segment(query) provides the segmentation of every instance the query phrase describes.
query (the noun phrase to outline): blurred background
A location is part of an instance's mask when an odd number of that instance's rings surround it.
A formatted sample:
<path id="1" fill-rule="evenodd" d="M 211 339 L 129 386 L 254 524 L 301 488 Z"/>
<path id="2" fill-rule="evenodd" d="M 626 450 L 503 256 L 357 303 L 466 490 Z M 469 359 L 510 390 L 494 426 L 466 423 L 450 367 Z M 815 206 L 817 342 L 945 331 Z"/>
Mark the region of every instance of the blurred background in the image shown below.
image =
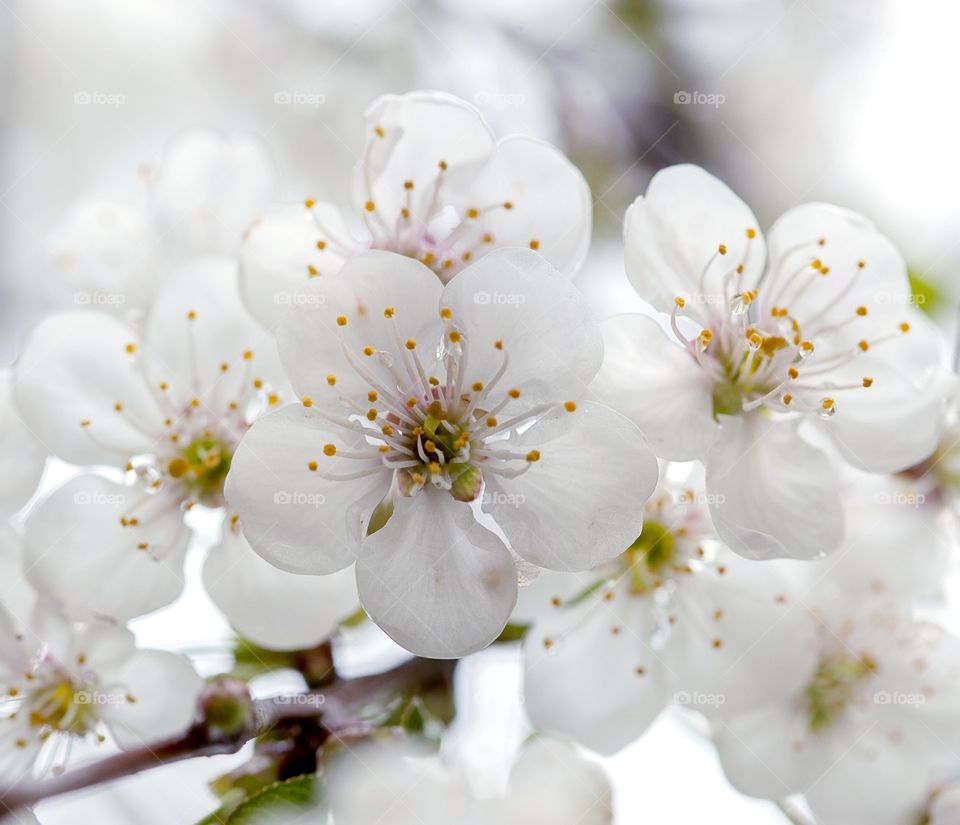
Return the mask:
<path id="1" fill-rule="evenodd" d="M 725 180 L 753 206 L 764 228 L 781 212 L 801 202 L 822 199 L 865 212 L 901 248 L 928 308 L 950 323 L 958 289 L 953 274 L 960 262 L 960 161 L 955 81 L 960 74 L 960 53 L 954 45 L 960 6 L 931 0 L 493 0 L 86 0 L 0 0 L 0 365 L 10 364 L 26 331 L 43 312 L 71 304 L 51 250 L 51 235 L 75 199 L 92 195 L 137 203 L 166 142 L 179 131 L 197 125 L 254 135 L 269 149 L 281 181 L 280 200 L 318 199 L 346 204 L 350 171 L 362 144 L 362 111 L 379 94 L 422 88 L 452 92 L 480 108 L 498 133 L 523 132 L 557 143 L 587 175 L 595 201 L 595 243 L 579 283 L 602 314 L 637 300 L 623 277 L 620 226 L 624 211 L 659 167 L 679 162 L 698 162 Z M 665 824 L 720 819 L 750 824 L 785 821 L 771 804 L 743 798 L 728 787 L 707 744 L 668 714 L 638 744 L 608 763 L 617 783 L 617 806 L 626 823 L 645 814 Z M 52 802 L 39 810 L 42 822 L 191 822 L 212 808 L 202 785 L 231 764 L 228 758 L 171 768 L 86 797 Z M 469 670 L 460 742 L 479 766 L 512 749 L 523 734 L 511 654 L 498 649 L 479 656 Z M 179 604 L 148 619 L 140 631 L 147 642 L 193 644 L 227 633 L 216 613 L 195 605 L 189 592 Z"/>

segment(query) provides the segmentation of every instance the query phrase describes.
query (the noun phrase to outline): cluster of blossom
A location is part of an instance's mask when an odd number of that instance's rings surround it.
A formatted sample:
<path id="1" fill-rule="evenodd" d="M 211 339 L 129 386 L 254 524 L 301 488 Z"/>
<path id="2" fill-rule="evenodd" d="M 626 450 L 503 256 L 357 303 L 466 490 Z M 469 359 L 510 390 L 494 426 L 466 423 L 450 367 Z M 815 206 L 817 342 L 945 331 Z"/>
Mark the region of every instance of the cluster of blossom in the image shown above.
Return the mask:
<path id="1" fill-rule="evenodd" d="M 89 306 L 50 315 L 33 329 L 0 394 L 0 504 L 11 514 L 31 497 L 47 454 L 74 466 L 73 477 L 29 506 L 23 530 L 3 533 L 2 708 L 0 765 L 5 773 L 63 765 L 72 739 L 150 742 L 189 726 L 201 682 L 184 658 L 135 648 L 123 623 L 173 602 L 184 586 L 183 565 L 198 511 L 215 513 L 222 538 L 208 551 L 203 574 L 206 590 L 240 635 L 269 649 L 294 650 L 321 643 L 360 608 L 396 642 L 419 657 L 460 658 L 490 645 L 511 625 L 524 629 L 525 706 L 536 728 L 607 755 L 635 741 L 668 704 L 705 718 L 729 781 L 747 794 L 778 801 L 798 794 L 823 823 L 949 821 L 951 783 L 960 780 L 960 641 L 925 616 L 940 603 L 949 558 L 950 440 L 954 375 L 944 368 L 940 333 L 913 305 L 904 263 L 890 242 L 860 215 L 817 203 L 791 209 L 764 236 L 748 206 L 700 167 L 675 166 L 658 173 L 624 218 L 625 272 L 651 312 L 597 320 L 573 282 L 591 242 L 592 198 L 582 175 L 557 149 L 524 136 L 497 140 L 472 106 L 444 94 L 381 97 L 368 111 L 349 212 L 315 200 L 275 206 L 271 165 L 255 143 L 196 131 L 172 143 L 140 206 L 96 200 L 77 205 L 53 238 L 57 259 Z M 523 792 L 480 806 L 446 781 L 432 811 L 406 812 L 411 821 L 521 821 Z M 337 822 L 368 821 L 345 807 Z M 896 768 L 898 782 L 872 781 Z"/>

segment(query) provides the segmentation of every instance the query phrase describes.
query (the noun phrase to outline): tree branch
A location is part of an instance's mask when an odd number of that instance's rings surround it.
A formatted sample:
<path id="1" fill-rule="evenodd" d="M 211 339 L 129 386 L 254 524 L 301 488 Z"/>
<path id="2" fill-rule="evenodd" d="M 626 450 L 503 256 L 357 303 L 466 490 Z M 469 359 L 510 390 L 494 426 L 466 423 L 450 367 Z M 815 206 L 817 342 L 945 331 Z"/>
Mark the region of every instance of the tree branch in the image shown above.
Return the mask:
<path id="1" fill-rule="evenodd" d="M 51 778 L 38 781 L 26 780 L 0 787 L 0 815 L 64 794 L 112 782 L 143 771 L 186 759 L 234 753 L 240 750 L 246 742 L 269 731 L 281 722 L 299 718 L 320 718 L 325 728 L 332 733 L 355 731 L 361 721 L 353 714 L 356 706 L 386 696 L 412 691 L 427 690 L 450 683 L 457 660 L 435 660 L 414 658 L 386 672 L 353 679 L 336 679 L 323 688 L 288 696 L 274 697 L 252 701 L 246 724 L 239 725 L 235 733 L 228 735 L 216 730 L 202 710 L 200 720 L 182 736 L 122 752 Z"/>

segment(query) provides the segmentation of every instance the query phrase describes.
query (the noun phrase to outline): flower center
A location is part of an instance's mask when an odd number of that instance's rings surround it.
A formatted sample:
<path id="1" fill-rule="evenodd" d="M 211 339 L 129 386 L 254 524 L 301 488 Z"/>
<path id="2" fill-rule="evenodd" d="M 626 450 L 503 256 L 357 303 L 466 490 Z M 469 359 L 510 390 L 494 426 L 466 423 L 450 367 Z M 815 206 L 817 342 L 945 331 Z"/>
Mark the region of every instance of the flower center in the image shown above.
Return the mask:
<path id="1" fill-rule="evenodd" d="M 201 501 L 213 501 L 222 496 L 224 483 L 232 461 L 232 451 L 225 442 L 212 437 L 202 436 L 193 440 L 177 455 L 168 461 L 167 470 L 170 476 L 179 480 L 196 492 Z"/>
<path id="2" fill-rule="evenodd" d="M 811 680 L 804 690 L 804 699 L 808 715 L 808 721 L 810 732 L 817 733 L 827 728 L 842 715 L 854 697 L 859 686 L 876 671 L 877 665 L 874 659 L 868 655 L 855 656 L 844 653 L 824 654 L 820 660 Z"/>

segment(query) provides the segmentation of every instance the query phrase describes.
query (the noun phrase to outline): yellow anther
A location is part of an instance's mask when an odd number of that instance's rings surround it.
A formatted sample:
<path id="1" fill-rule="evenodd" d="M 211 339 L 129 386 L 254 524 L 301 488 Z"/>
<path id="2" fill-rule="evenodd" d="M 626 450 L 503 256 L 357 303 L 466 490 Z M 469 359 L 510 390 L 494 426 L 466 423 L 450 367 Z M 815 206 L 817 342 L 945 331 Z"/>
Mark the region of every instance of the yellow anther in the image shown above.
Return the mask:
<path id="1" fill-rule="evenodd" d="M 370 346 L 365 346 L 362 351 L 364 355 L 369 357 L 374 355 L 376 351 L 374 347 Z"/>
<path id="2" fill-rule="evenodd" d="M 227 372 L 229 368 L 229 366 L 226 362 L 222 362 L 220 365 L 220 371 L 223 372 Z"/>
<path id="3" fill-rule="evenodd" d="M 685 299 L 681 296 L 675 296 L 674 301 L 675 305 L 679 308 L 683 308 L 685 305 Z"/>
<path id="4" fill-rule="evenodd" d="M 756 332 L 752 332 L 747 336 L 749 341 L 751 345 L 758 348 L 762 346 L 763 342 L 763 338 L 760 334 Z"/>
<path id="5" fill-rule="evenodd" d="M 510 201 L 505 201 L 503 204 L 503 208 L 507 210 L 511 210 L 513 207 L 513 203 Z"/>
<path id="6" fill-rule="evenodd" d="M 253 359 L 254 355 L 253 351 L 249 350 L 247 350 L 243 352 L 242 356 L 244 360 L 249 360 Z"/>
<path id="7" fill-rule="evenodd" d="M 869 313 L 866 306 L 860 306 L 856 308 L 856 314 L 859 316 L 865 316 Z"/>
<path id="8" fill-rule="evenodd" d="M 301 400 L 302 405 L 307 408 L 312 407 L 313 402 L 311 396 L 304 396 Z"/>
<path id="9" fill-rule="evenodd" d="M 467 217 L 471 219 L 476 219 L 479 215 L 479 211 L 475 208 L 471 208 L 467 210 Z"/>
<path id="10" fill-rule="evenodd" d="M 364 207 L 367 212 L 373 212 L 375 209 L 375 203 L 371 200 L 367 200 Z"/>
<path id="11" fill-rule="evenodd" d="M 563 406 L 566 411 L 571 413 L 577 410 L 577 404 L 573 401 L 566 401 Z"/>
<path id="12" fill-rule="evenodd" d="M 423 255 L 422 262 L 427 266 L 431 266 L 435 260 L 435 256 L 432 252 L 428 252 Z"/>
<path id="13" fill-rule="evenodd" d="M 461 255 L 461 259 L 465 262 L 469 261 L 472 257 L 472 253 L 468 250 Z"/>
<path id="14" fill-rule="evenodd" d="M 529 247 L 533 250 L 538 250 L 540 245 L 539 240 L 535 239 L 531 239 L 529 243 Z"/>
<path id="15" fill-rule="evenodd" d="M 120 412 L 123 410 L 123 406 L 121 402 L 115 402 L 114 407 L 115 411 Z"/>
<path id="16" fill-rule="evenodd" d="M 800 343 L 800 348 L 803 352 L 808 354 L 814 350 L 814 345 L 810 340 L 805 340 Z"/>
<path id="17" fill-rule="evenodd" d="M 308 276 L 312 278 L 318 276 L 319 272 L 316 267 L 310 264 L 307 265 Z"/>
<path id="18" fill-rule="evenodd" d="M 417 399 L 413 397 L 409 397 L 406 402 L 406 406 L 412 410 L 417 404 Z"/>
<path id="19" fill-rule="evenodd" d="M 869 342 L 865 340 L 860 340 L 857 345 L 861 350 L 865 352 L 869 349 Z"/>
<path id="20" fill-rule="evenodd" d="M 451 330 L 448 334 L 448 338 L 450 342 L 456 344 L 460 342 L 462 338 L 461 333 L 457 330 Z"/>
<path id="21" fill-rule="evenodd" d="M 374 129 L 375 134 L 380 138 L 383 138 L 385 133 L 382 127 L 378 125 Z"/>
<path id="22" fill-rule="evenodd" d="M 420 474 L 412 471 L 411 475 L 411 479 L 417 484 L 421 485 L 425 483 L 425 478 Z"/>
<path id="23" fill-rule="evenodd" d="M 313 199 L 311 198 L 307 198 L 304 200 L 304 204 L 307 209 L 311 209 L 315 204 L 317 202 Z"/>
<path id="24" fill-rule="evenodd" d="M 428 439 L 424 443 L 423 445 L 426 452 L 436 452 L 436 446 L 434 442 Z"/>
<path id="25" fill-rule="evenodd" d="M 452 310 L 447 307 L 441 307 L 439 314 L 441 319 L 445 320 L 449 320 L 452 316 Z"/>
<path id="26" fill-rule="evenodd" d="M 539 460 L 541 456 L 540 452 L 537 450 L 532 450 L 526 454 L 526 460 L 531 463 Z"/>
<path id="27" fill-rule="evenodd" d="M 337 451 L 336 445 L 329 443 L 323 447 L 323 451 L 326 456 L 331 457 L 335 455 Z"/>
<path id="28" fill-rule="evenodd" d="M 826 266 L 822 266 L 820 270 L 821 275 L 824 276 L 828 275 L 830 271 L 830 268 Z"/>
<path id="29" fill-rule="evenodd" d="M 387 453 L 390 451 L 390 447 L 386 445 L 382 445 L 378 447 L 378 451 L 381 453 Z"/>
<path id="30" fill-rule="evenodd" d="M 125 353 L 132 354 L 136 352 L 136 345 L 132 343 L 128 343 L 125 347 Z"/>
<path id="31" fill-rule="evenodd" d="M 821 400 L 821 405 L 822 409 L 828 411 L 833 409 L 835 405 L 834 399 L 826 397 Z"/>
<path id="32" fill-rule="evenodd" d="M 910 328 L 910 324 L 906 322 L 899 323 L 899 328 L 901 332 L 905 333 L 909 332 Z"/>
<path id="33" fill-rule="evenodd" d="M 474 382 L 472 385 L 472 390 L 475 392 L 479 392 L 483 390 L 484 386 L 481 382 Z"/>
<path id="34" fill-rule="evenodd" d="M 866 262 L 863 260 L 858 260 L 857 265 L 858 269 L 862 269 L 866 266 Z"/>
<path id="35" fill-rule="evenodd" d="M 494 347 L 498 350 L 503 350 L 503 342 L 501 339 L 497 339 L 494 343 Z"/>
<path id="36" fill-rule="evenodd" d="M 746 231 L 746 236 L 748 239 L 752 239 L 756 237 L 756 230 L 753 228 L 747 228 Z"/>
<path id="37" fill-rule="evenodd" d="M 822 247 L 823 246 L 825 246 L 826 242 L 826 238 L 822 238 L 818 239 L 818 245 Z"/>
<path id="38" fill-rule="evenodd" d="M 454 263 L 453 259 L 448 258 L 443 260 L 442 265 L 442 269 L 449 269 L 453 267 Z"/>
<path id="39" fill-rule="evenodd" d="M 183 457 L 179 456 L 170 460 L 167 467 L 168 474 L 174 478 L 180 478 L 189 470 L 189 462 Z"/>
<path id="40" fill-rule="evenodd" d="M 410 180 L 408 180 L 404 182 L 404 189 L 409 191 L 413 189 L 414 187 L 414 182 Z"/>
<path id="41" fill-rule="evenodd" d="M 369 421 L 375 421 L 378 416 L 378 412 L 376 408 L 371 408 L 367 410 L 366 416 Z"/>
<path id="42" fill-rule="evenodd" d="M 316 241 L 316 248 L 321 251 L 325 249 L 327 245 L 326 241 L 322 239 Z"/>
<path id="43" fill-rule="evenodd" d="M 434 376 L 430 376 L 428 379 L 429 383 L 433 386 L 438 386 L 440 382 L 439 379 Z"/>
<path id="44" fill-rule="evenodd" d="M 492 233 L 484 233 L 481 239 L 484 244 L 488 244 L 492 243 L 494 239 Z"/>
<path id="45" fill-rule="evenodd" d="M 413 350 L 416 348 L 417 344 L 416 340 L 410 337 L 405 343 L 405 347 L 409 350 Z"/>
<path id="46" fill-rule="evenodd" d="M 192 408 L 197 408 L 200 406 L 200 402 L 198 398 L 192 398 L 189 403 Z"/>
<path id="47" fill-rule="evenodd" d="M 389 425 L 383 425 L 381 428 L 381 432 L 387 436 L 392 436 L 394 432 L 393 428 Z"/>
<path id="48" fill-rule="evenodd" d="M 867 388 L 873 385 L 873 378 L 869 377 L 864 377 L 862 381 L 863 387 Z"/>
<path id="49" fill-rule="evenodd" d="M 336 376 L 333 374 L 329 374 L 326 376 L 326 380 L 329 386 L 334 386 L 336 383 Z"/>
<path id="50" fill-rule="evenodd" d="M 744 269 L 744 268 L 743 264 L 738 264 L 736 268 L 736 272 L 738 275 L 743 273 Z"/>
<path id="51" fill-rule="evenodd" d="M 491 416 L 486 419 L 486 425 L 491 428 L 496 427 L 498 422 L 496 418 Z"/>
<path id="52" fill-rule="evenodd" d="M 513 388 L 508 391 L 509 397 L 516 399 L 520 397 L 521 393 L 519 389 Z"/>
<path id="53" fill-rule="evenodd" d="M 339 315 L 336 319 L 337 325 L 342 327 L 347 324 L 347 317 L 344 315 Z"/>
<path id="54" fill-rule="evenodd" d="M 727 253 L 727 249 L 726 245 L 721 243 L 718 247 L 718 251 L 720 255 L 724 255 Z"/>
<path id="55" fill-rule="evenodd" d="M 448 165 L 446 161 L 444 160 L 440 160 L 438 164 L 439 167 L 441 171 L 445 171 L 448 169 Z"/>
<path id="56" fill-rule="evenodd" d="M 316 471 L 318 467 L 318 463 L 316 461 L 312 460 L 307 464 L 309 470 L 312 472 Z"/>
<path id="57" fill-rule="evenodd" d="M 197 316 L 196 312 L 192 310 L 187 312 L 186 317 L 189 320 L 195 320 Z"/>
<path id="58" fill-rule="evenodd" d="M 389 306 L 384 309 L 384 317 L 389 319 L 394 317 L 395 313 L 395 307 Z"/>
<path id="59" fill-rule="evenodd" d="M 788 374 L 789 378 L 794 380 L 799 377 L 799 371 L 793 367 L 788 368 Z"/>
<path id="60" fill-rule="evenodd" d="M 367 396 L 369 402 L 373 403 L 377 401 L 378 397 L 378 393 L 374 390 L 369 390 Z"/>
<path id="61" fill-rule="evenodd" d="M 442 471 L 441 465 L 437 462 L 430 462 L 428 466 L 429 469 L 432 475 L 439 475 Z"/>

